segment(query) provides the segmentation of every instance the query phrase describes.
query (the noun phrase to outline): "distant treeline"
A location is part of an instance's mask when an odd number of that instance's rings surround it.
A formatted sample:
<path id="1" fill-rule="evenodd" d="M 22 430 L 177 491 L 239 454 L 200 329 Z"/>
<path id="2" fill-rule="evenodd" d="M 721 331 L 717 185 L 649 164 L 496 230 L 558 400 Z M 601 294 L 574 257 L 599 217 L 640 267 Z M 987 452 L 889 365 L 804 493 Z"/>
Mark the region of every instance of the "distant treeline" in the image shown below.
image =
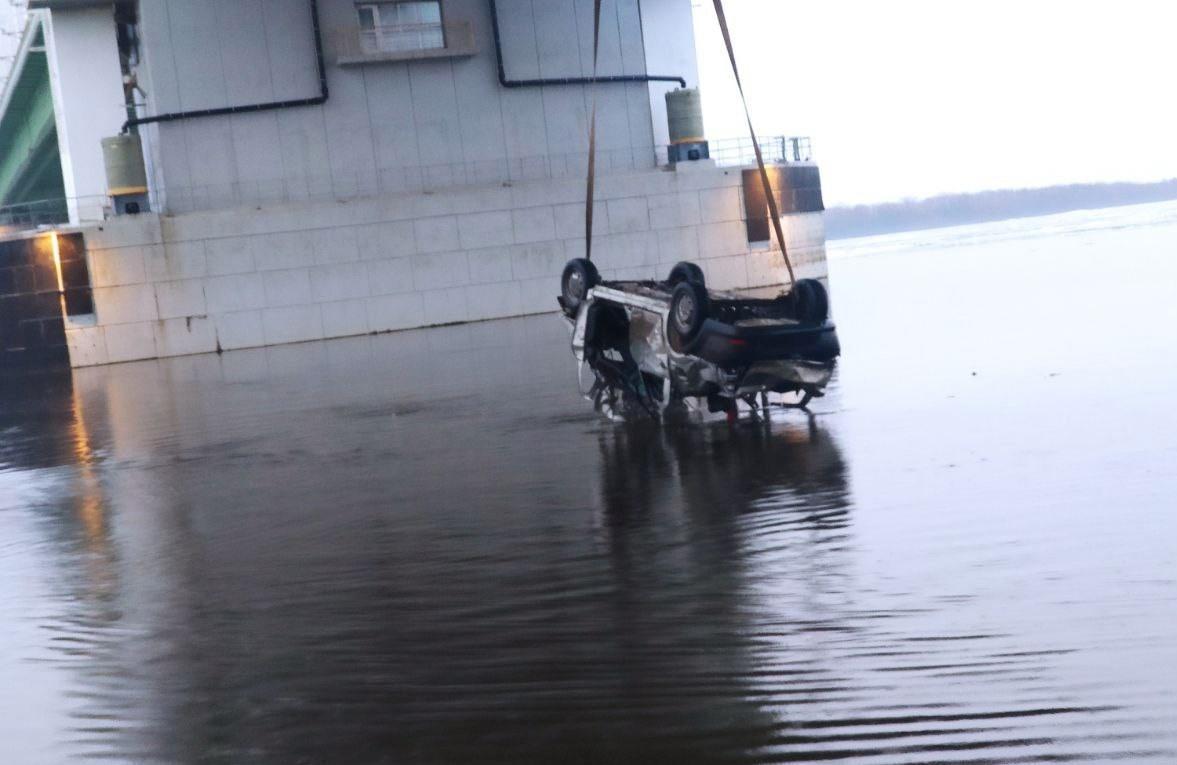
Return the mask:
<path id="1" fill-rule="evenodd" d="M 1032 189 L 1009 190 L 947 195 L 924 199 L 881 204 L 829 208 L 825 214 L 828 237 L 834 239 L 960 225 L 1108 207 L 1163 201 L 1177 199 L 1177 179 L 1152 183 L 1116 183 L 1071 185 Z"/>

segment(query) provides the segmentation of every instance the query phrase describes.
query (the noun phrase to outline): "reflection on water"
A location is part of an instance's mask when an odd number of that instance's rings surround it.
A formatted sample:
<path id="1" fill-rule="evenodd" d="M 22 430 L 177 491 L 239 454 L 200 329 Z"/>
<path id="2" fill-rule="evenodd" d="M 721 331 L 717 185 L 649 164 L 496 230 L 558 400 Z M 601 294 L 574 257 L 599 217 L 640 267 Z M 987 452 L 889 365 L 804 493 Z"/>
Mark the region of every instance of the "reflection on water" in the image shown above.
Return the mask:
<path id="1" fill-rule="evenodd" d="M 846 470 L 832 436 L 811 422 L 661 429 L 644 422 L 620 426 L 604 423 L 572 396 L 523 417 L 490 415 L 483 400 L 400 401 L 383 386 L 393 338 L 357 341 L 344 354 L 351 376 L 316 347 L 175 362 L 155 368 L 172 386 L 141 378 L 148 365 L 80 374 L 77 389 L 62 386 L 35 417 L 20 417 L 16 430 L 58 431 L 59 451 L 8 450 L 8 470 L 72 469 L 34 508 L 54 511 L 53 533 L 78 535 L 53 547 L 70 607 L 44 627 L 61 634 L 55 661 L 69 666 L 83 711 L 68 722 L 67 752 L 128 758 L 327 761 L 345 752 L 348 759 L 545 761 L 570 751 L 587 761 L 633 756 L 719 761 L 769 742 L 775 719 L 754 696 L 756 645 L 745 600 L 757 585 L 747 563 L 760 535 L 795 536 L 805 550 L 793 575 L 812 577 L 811 564 L 839 543 L 849 510 Z M 525 337 L 546 341 L 519 361 L 552 388 L 568 381 L 559 330 L 528 322 Z M 487 366 L 475 398 L 510 389 L 516 370 Z M 407 352 L 415 365 L 431 366 L 429 346 Z M 470 349 L 485 364 L 502 351 Z M 249 437 L 232 432 L 241 419 L 250 419 Z M 536 451 L 540 437 L 563 445 Z M 91 406 L 94 436 L 79 400 Z M 117 531 L 105 521 L 108 512 L 120 515 Z"/>
<path id="2" fill-rule="evenodd" d="M 111 678 L 95 663 L 105 639 L 118 626 L 118 568 L 106 512 L 107 505 L 98 475 L 99 465 L 85 423 L 85 417 L 68 372 L 0 378 L 0 435 L 0 524 L 6 541 L 0 545 L 0 579 L 5 585 L 0 604 L 0 623 L 4 628 L 0 688 L 8 689 L 0 699 L 1 731 L 10 762 L 45 762 L 52 745 L 67 735 L 77 745 L 105 727 L 86 724 L 95 717 L 84 701 Z M 45 666 L 65 668 L 78 684 L 71 691 L 42 671 Z M 27 735 L 43 731 L 43 741 Z M 24 509 L 35 509 L 30 515 L 17 514 Z M 64 722 L 71 715 L 76 726 Z"/>
<path id="3" fill-rule="evenodd" d="M 1177 560 L 1170 506 L 1177 484 L 1174 412 L 1161 406 L 1177 377 L 1173 364 L 1141 351 L 1160 341 L 1141 337 L 1118 357 L 1118 379 L 1136 379 L 1133 397 L 1101 397 L 1083 382 L 1107 373 L 1100 362 L 1067 353 L 1074 328 L 1062 321 L 1045 329 L 1061 344 L 1016 364 L 987 354 L 989 339 L 939 344 L 939 359 L 906 359 L 902 378 L 869 294 L 882 279 L 896 282 L 887 314 L 941 312 L 940 333 L 966 332 L 963 318 L 989 302 L 986 283 L 944 294 L 924 289 L 934 263 L 861 257 L 835 275 L 849 357 L 814 419 L 790 412 L 769 423 L 673 425 L 605 423 L 579 398 L 562 326 L 550 317 L 6 380 L 0 388 L 0 732 L 6 762 L 55 762 L 83 756 L 130 762 L 713 762 L 845 760 L 876 763 L 1085 761 L 1172 762 L 1176 756 Z M 1051 296 L 1064 305 L 1088 289 L 1083 262 L 1065 247 L 1067 272 L 1081 275 Z M 1091 233 L 1093 251 L 1122 250 L 1124 231 Z M 1130 294 L 1146 296 L 1158 265 L 1141 261 Z M 975 255 L 1000 275 L 1004 254 L 985 244 Z M 1101 417 L 1071 416 L 1094 398 Z M 902 296 L 903 283 L 917 284 L 923 303 Z M 1168 305 L 1142 299 L 1140 310 L 1169 311 Z M 985 272 L 956 256 L 971 280 Z M 1027 290 L 1041 286 L 1023 262 Z"/>

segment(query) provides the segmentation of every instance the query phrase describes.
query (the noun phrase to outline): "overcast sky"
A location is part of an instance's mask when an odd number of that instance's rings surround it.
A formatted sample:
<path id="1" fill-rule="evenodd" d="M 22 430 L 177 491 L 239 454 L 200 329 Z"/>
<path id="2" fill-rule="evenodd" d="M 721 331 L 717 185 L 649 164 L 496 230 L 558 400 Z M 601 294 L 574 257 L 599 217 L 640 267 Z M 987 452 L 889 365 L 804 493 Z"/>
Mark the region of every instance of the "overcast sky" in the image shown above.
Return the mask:
<path id="1" fill-rule="evenodd" d="M 813 136 L 829 204 L 845 204 L 927 196 L 947 192 L 1040 186 L 1072 182 L 1177 178 L 1177 2 L 1170 0 L 729 0 L 725 4 L 759 133 Z M 708 132 L 712 138 L 747 133 L 710 0 L 694 0 Z"/>

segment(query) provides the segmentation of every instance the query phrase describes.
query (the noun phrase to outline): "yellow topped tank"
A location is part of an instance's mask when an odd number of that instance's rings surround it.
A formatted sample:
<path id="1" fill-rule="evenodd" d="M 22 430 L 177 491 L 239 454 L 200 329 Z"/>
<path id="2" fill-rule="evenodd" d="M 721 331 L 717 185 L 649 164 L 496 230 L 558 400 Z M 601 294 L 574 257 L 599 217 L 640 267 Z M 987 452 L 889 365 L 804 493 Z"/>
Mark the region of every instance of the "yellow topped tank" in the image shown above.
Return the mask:
<path id="1" fill-rule="evenodd" d="M 701 97 L 698 89 L 677 89 L 666 93 L 666 100 L 670 142 L 674 144 L 689 143 L 702 143 L 705 139 Z"/>
<path id="2" fill-rule="evenodd" d="M 130 195 L 146 194 L 148 190 L 141 140 L 138 134 L 124 134 L 102 139 L 102 144 L 109 194 L 114 197 Z"/>

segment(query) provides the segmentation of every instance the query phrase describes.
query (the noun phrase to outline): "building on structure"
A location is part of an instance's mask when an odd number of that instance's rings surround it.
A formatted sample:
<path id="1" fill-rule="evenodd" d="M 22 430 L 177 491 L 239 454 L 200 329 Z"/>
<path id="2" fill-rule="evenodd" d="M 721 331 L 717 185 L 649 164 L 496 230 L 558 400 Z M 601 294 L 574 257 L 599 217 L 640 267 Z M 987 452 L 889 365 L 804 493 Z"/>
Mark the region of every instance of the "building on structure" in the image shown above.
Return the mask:
<path id="1" fill-rule="evenodd" d="M 598 210 L 594 256 L 605 277 L 661 277 L 677 260 L 699 261 L 713 287 L 738 288 L 779 284 L 787 278 L 779 252 L 769 242 L 766 201 L 745 178 L 751 155 L 748 141 L 711 141 L 711 160 L 668 162 L 667 91 L 697 84 L 691 0 L 606 0 L 599 82 L 592 86 L 592 0 L 527 0 L 32 0 L 28 23 L 0 102 L 0 219 L 10 241 L 0 247 L 0 350 L 16 351 L 38 342 L 66 346 L 74 366 L 252 347 L 552 311 L 563 264 L 583 252 L 588 116 L 594 98 L 598 108 Z M 775 166 L 791 254 L 801 276 L 825 277 L 820 181 L 803 139 L 763 139 Z"/>

